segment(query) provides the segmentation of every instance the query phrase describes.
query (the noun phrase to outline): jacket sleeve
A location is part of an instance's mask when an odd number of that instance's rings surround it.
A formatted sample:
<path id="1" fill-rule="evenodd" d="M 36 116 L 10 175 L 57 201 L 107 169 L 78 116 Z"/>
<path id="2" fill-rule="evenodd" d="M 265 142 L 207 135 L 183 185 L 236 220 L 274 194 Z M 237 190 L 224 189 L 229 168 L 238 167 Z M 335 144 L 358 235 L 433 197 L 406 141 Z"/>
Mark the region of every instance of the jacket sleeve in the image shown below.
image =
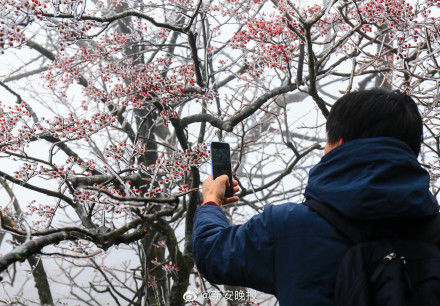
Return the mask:
<path id="1" fill-rule="evenodd" d="M 203 205 L 197 209 L 194 220 L 193 235 L 193 253 L 198 270 L 209 282 L 237 286 L 245 286 L 274 295 L 274 269 L 273 265 L 274 243 L 271 215 L 272 206 L 266 206 L 263 213 L 254 216 L 247 222 L 241 225 L 229 225 L 223 210 L 219 206 Z"/>

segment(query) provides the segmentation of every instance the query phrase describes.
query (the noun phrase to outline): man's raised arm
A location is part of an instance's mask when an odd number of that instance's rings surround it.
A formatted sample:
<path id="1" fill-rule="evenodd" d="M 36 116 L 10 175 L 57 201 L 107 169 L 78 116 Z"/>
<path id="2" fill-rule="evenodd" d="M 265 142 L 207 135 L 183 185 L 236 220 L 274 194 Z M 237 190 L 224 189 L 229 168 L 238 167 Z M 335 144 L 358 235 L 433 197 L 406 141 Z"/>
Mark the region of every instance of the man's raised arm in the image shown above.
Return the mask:
<path id="1" fill-rule="evenodd" d="M 204 202 L 213 205 L 202 205 L 197 209 L 194 220 L 193 237 L 193 251 L 196 264 L 198 269 L 207 280 L 214 283 L 250 287 L 268 293 L 274 294 L 274 271 L 273 264 L 274 244 L 271 215 L 271 206 L 266 207 L 263 213 L 253 216 L 246 224 L 230 226 L 221 207 L 216 205 L 238 201 L 237 197 L 222 199 L 228 182 L 227 176 L 221 176 L 214 181 L 210 178 L 205 181 L 203 185 Z M 234 192 L 239 191 L 234 180 Z"/>

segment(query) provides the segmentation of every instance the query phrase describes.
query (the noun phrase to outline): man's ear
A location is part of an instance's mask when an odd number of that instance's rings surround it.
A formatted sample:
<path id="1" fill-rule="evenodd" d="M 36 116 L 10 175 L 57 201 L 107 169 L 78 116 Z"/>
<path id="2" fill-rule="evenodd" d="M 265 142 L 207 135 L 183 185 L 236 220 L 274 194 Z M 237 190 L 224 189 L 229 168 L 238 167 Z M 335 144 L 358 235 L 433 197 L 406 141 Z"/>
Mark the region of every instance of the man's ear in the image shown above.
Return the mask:
<path id="1" fill-rule="evenodd" d="M 342 138 L 341 137 L 337 143 L 336 143 L 335 147 L 340 145 L 344 143 L 344 142 Z"/>

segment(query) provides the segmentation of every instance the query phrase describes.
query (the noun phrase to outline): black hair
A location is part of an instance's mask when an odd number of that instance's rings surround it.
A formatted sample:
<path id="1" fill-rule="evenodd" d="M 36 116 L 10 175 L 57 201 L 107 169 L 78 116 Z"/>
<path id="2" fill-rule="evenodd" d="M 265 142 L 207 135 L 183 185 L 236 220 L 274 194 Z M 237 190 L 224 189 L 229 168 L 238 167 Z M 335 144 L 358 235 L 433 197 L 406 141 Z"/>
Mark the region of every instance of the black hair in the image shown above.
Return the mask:
<path id="1" fill-rule="evenodd" d="M 328 140 L 329 144 L 334 144 L 342 138 L 344 142 L 356 139 L 386 136 L 397 138 L 407 143 L 414 152 L 416 156 L 419 154 L 421 143 L 423 139 L 423 126 L 422 119 L 415 102 L 411 97 L 398 91 L 390 91 L 383 89 L 371 89 L 359 91 L 349 93 L 338 99 L 332 107 L 327 119 L 326 128 Z"/>

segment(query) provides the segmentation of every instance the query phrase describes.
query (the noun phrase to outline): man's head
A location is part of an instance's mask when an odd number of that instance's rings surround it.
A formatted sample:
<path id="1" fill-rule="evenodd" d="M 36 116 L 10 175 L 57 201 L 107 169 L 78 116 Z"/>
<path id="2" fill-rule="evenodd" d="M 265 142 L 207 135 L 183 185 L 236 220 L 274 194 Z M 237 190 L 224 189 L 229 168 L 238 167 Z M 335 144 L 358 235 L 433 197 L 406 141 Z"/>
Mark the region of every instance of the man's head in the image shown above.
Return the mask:
<path id="1" fill-rule="evenodd" d="M 348 93 L 336 101 L 331 110 L 327 119 L 326 127 L 327 135 L 327 142 L 325 153 L 344 142 L 356 139 L 386 136 L 397 138 L 405 142 L 409 145 L 416 155 L 420 153 L 420 148 L 423 137 L 423 125 L 421 117 L 416 104 L 412 98 L 405 94 L 395 91 L 390 91 L 382 89 L 373 89 Z"/>

